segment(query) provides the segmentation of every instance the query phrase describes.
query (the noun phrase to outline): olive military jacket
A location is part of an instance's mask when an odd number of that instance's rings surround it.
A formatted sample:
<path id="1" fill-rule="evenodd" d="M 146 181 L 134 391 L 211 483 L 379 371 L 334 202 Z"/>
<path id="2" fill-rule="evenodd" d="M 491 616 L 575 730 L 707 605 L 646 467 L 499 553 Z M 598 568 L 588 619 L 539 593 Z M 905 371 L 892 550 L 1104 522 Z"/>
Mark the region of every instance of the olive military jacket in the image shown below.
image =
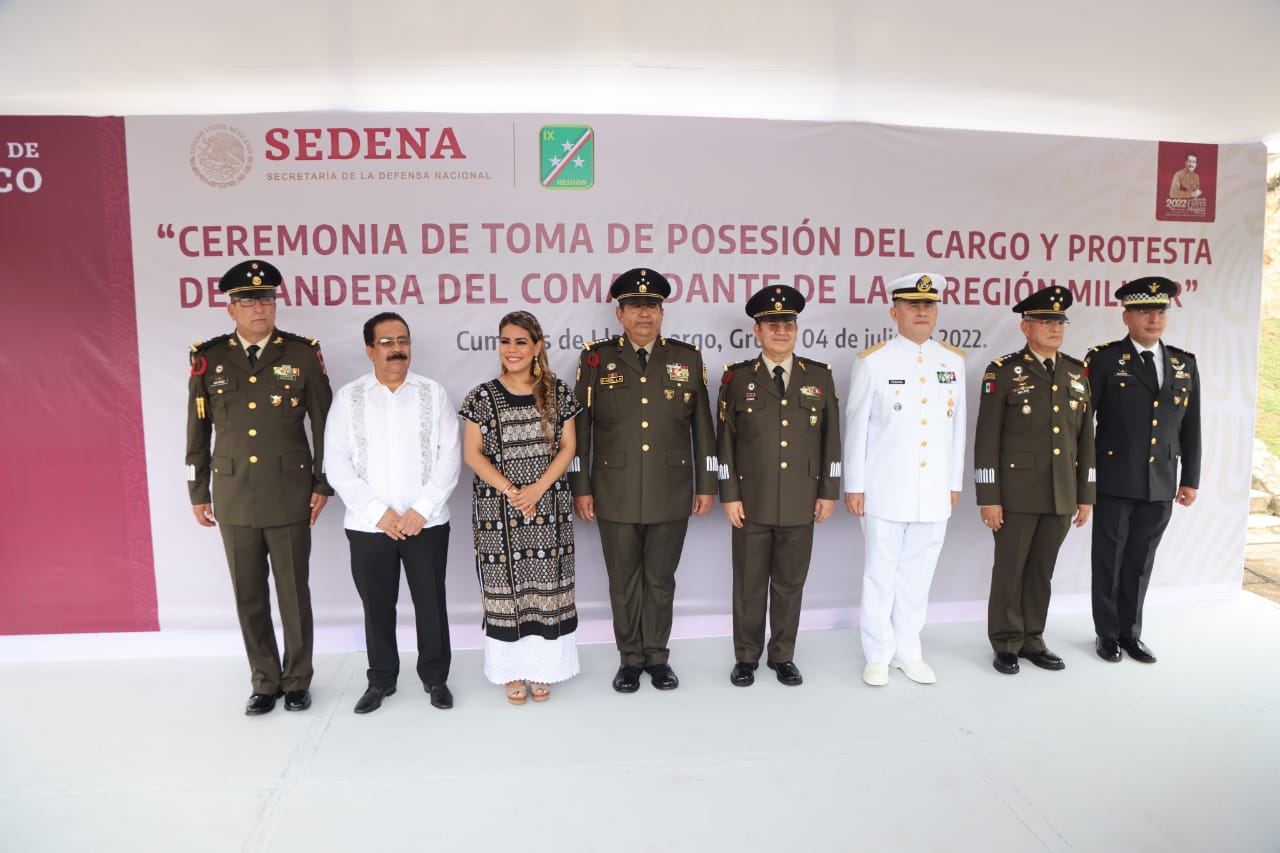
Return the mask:
<path id="1" fill-rule="evenodd" d="M 308 520 L 310 494 L 333 495 L 323 473 L 324 425 L 333 396 L 316 341 L 276 329 L 252 368 L 234 332 L 191 346 L 186 463 L 191 504 L 213 503 L 216 519 L 223 524 L 257 527 L 272 527 Z M 310 446 L 304 419 L 310 419 Z"/>
<path id="2" fill-rule="evenodd" d="M 720 384 L 718 450 L 721 503 L 742 501 L 746 518 L 755 523 L 777 526 L 813 524 L 816 499 L 840 499 L 841 446 L 838 400 L 829 366 L 796 355 L 785 394 L 780 395 L 773 378 L 760 357 L 727 366 Z"/>
<path id="3" fill-rule="evenodd" d="M 1052 377 L 1027 347 L 992 361 L 984 373 L 975 433 L 974 458 L 977 503 L 981 506 L 1001 505 L 1008 512 L 1067 515 L 1074 514 L 1077 505 L 1096 502 L 1095 446 L 1089 384 L 1083 362 L 1061 352 L 1055 357 Z"/>
<path id="4" fill-rule="evenodd" d="M 1199 379 L 1195 355 L 1167 344 L 1163 345 L 1163 381 L 1158 389 L 1141 369 L 1138 354 L 1129 336 L 1122 339 L 1092 348 L 1085 360 L 1092 392 L 1091 397 L 1096 423 L 1096 441 L 1098 457 L 1098 492 L 1105 495 L 1145 501 L 1172 501 L 1180 485 L 1198 489 L 1200 475 L 1201 439 Z"/>
<path id="5" fill-rule="evenodd" d="M 578 449 L 567 474 L 574 496 L 593 496 L 596 516 L 609 522 L 649 524 L 675 521 L 690 516 L 695 484 L 697 494 L 715 495 L 718 466 L 703 361 L 697 348 L 672 338 L 657 338 L 643 373 L 633 345 L 622 336 L 589 343 L 579 358 L 574 394 L 585 408 L 574 420 Z"/>

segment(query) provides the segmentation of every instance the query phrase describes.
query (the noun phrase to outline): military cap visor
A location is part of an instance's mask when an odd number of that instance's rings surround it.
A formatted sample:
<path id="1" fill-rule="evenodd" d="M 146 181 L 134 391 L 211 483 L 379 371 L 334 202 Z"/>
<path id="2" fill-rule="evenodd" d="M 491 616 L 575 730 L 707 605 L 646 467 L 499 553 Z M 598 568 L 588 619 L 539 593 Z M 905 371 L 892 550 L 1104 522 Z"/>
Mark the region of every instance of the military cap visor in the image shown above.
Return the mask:
<path id="1" fill-rule="evenodd" d="M 274 265 L 255 259 L 236 264 L 222 276 L 219 286 L 223 293 L 231 296 L 246 295 L 265 295 L 274 292 L 282 280 L 282 275 Z"/>
<path id="2" fill-rule="evenodd" d="M 1070 290 L 1059 286 L 1050 286 L 1034 293 L 1012 307 L 1013 312 L 1021 314 L 1026 319 L 1063 320 L 1067 319 L 1066 310 L 1072 305 L 1074 298 Z"/>
<path id="3" fill-rule="evenodd" d="M 772 319 L 793 319 L 804 309 L 806 300 L 803 294 L 795 288 L 785 285 L 773 285 L 760 290 L 749 299 L 745 307 L 747 315 L 758 321 Z"/>
<path id="4" fill-rule="evenodd" d="M 1173 297 L 1177 296 L 1180 291 L 1180 285 L 1171 279 L 1158 276 L 1148 276 L 1130 281 L 1115 292 L 1115 296 L 1125 308 L 1168 307 Z"/>
<path id="5" fill-rule="evenodd" d="M 936 289 L 935 282 L 944 282 L 945 278 L 939 275 L 926 273 L 914 273 L 894 280 L 890 283 L 892 299 L 910 301 L 926 301 L 937 302 L 941 300 L 941 293 Z"/>
<path id="6" fill-rule="evenodd" d="M 671 293 L 670 283 L 660 274 L 647 268 L 636 268 L 623 273 L 611 285 L 610 296 L 620 304 L 649 304 L 662 303 Z"/>

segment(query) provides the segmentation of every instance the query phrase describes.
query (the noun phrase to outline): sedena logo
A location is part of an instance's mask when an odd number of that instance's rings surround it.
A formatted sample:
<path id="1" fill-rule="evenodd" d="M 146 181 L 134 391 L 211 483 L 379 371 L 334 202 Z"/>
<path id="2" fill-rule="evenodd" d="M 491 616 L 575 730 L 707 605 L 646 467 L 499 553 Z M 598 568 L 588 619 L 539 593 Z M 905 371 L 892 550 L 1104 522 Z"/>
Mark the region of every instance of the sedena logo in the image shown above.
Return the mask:
<path id="1" fill-rule="evenodd" d="M 237 185 L 251 172 L 254 160 L 252 147 L 247 136 L 238 129 L 227 124 L 218 123 L 206 127 L 193 139 L 189 151 L 189 165 L 198 178 L 207 185 L 218 188 L 225 188 Z"/>
<path id="2" fill-rule="evenodd" d="M 543 188 L 558 189 L 588 189 L 594 185 L 594 134 L 592 129 L 585 125 L 545 125 L 540 130 L 540 181 Z"/>

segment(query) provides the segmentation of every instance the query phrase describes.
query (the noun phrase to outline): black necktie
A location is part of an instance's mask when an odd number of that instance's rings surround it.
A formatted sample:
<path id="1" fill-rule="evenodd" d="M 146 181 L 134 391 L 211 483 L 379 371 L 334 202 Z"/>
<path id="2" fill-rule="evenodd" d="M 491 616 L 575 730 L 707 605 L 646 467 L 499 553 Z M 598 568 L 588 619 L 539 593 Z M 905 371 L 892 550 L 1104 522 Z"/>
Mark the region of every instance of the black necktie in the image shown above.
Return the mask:
<path id="1" fill-rule="evenodd" d="M 1159 383 L 1154 362 L 1154 352 L 1149 351 L 1143 351 L 1140 355 L 1144 370 L 1148 378 L 1153 386 L 1158 387 Z"/>
<path id="2" fill-rule="evenodd" d="M 1044 362 L 1044 366 L 1050 377 L 1053 377 L 1054 369 L 1053 360 L 1047 357 Z"/>
<path id="3" fill-rule="evenodd" d="M 780 396 L 785 396 L 785 384 L 783 375 L 784 371 L 782 366 L 778 365 L 773 368 L 774 381 Z"/>
<path id="4" fill-rule="evenodd" d="M 643 348 L 637 348 L 637 354 L 642 372 L 644 372 L 647 368 L 647 359 L 648 357 L 647 350 Z"/>
<path id="5" fill-rule="evenodd" d="M 258 344 L 252 344 L 247 347 L 247 354 L 250 366 L 255 366 L 260 348 Z"/>

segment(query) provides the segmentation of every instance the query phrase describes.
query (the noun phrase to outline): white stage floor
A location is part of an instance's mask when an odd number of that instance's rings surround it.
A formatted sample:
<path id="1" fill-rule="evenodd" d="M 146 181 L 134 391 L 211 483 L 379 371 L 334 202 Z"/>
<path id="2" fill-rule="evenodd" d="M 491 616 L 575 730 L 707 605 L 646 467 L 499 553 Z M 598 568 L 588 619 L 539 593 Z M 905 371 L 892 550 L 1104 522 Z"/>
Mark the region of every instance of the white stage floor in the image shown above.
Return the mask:
<path id="1" fill-rule="evenodd" d="M 1280 608 L 1249 593 L 1235 600 L 1149 605 L 1144 635 L 1161 660 L 1155 666 L 1097 660 L 1088 614 L 1051 615 L 1048 641 L 1068 662 L 1064 673 L 1027 666 L 1013 678 L 993 672 L 982 622 L 930 625 L 924 634 L 927 657 L 940 675 L 936 686 L 916 686 L 895 671 L 886 689 L 863 686 L 856 633 L 846 629 L 802 632 L 796 656 L 806 684 L 784 688 L 762 667 L 752 688 L 730 686 L 731 642 L 723 638 L 675 641 L 672 662 L 683 682 L 677 691 L 617 695 L 609 687 L 617 655 L 608 643 L 581 647 L 583 675 L 556 689 L 549 703 L 512 707 L 482 678 L 480 651 L 456 651 L 451 680 L 457 707 L 447 712 L 431 709 L 405 654 L 399 692 L 371 715 L 351 711 L 365 684 L 363 653 L 319 655 L 311 710 L 246 718 L 247 668 L 241 656 L 168 656 L 159 645 L 152 658 L 16 661 L 4 650 L 33 638 L 0 638 L 0 680 L 9 685 L 0 709 L 0 851 L 362 851 L 366 850 L 671 851 L 1107 851 L 1274 853 L 1280 849 Z"/>

